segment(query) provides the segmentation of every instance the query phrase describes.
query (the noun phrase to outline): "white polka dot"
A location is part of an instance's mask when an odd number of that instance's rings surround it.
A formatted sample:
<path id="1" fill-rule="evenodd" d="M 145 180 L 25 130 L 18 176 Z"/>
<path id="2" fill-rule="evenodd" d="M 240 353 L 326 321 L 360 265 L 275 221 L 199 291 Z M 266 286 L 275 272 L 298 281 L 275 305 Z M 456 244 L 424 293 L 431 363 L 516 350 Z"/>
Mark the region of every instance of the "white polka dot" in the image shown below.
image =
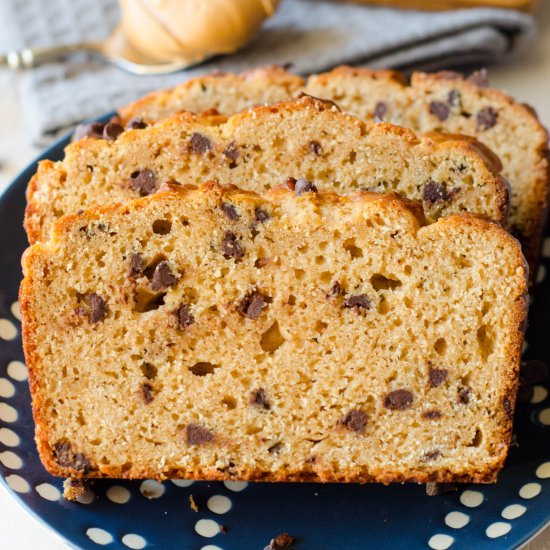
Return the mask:
<path id="1" fill-rule="evenodd" d="M 544 265 L 540 265 L 540 266 L 537 273 L 536 282 L 539 283 L 543 282 L 545 278 L 546 274 L 546 269 Z"/>
<path id="2" fill-rule="evenodd" d="M 95 496 L 94 492 L 89 489 L 86 492 L 76 498 L 76 502 L 86 505 L 90 504 L 95 501 Z"/>
<path id="3" fill-rule="evenodd" d="M 128 502 L 131 498 L 131 494 L 129 490 L 121 486 L 116 485 L 109 488 L 106 493 L 107 498 L 113 502 L 119 504 L 124 504 Z"/>
<path id="4" fill-rule="evenodd" d="M 469 523 L 470 517 L 466 514 L 457 511 L 453 511 L 446 515 L 445 520 L 446 525 L 450 527 L 455 529 L 459 529 L 465 526 Z"/>
<path id="5" fill-rule="evenodd" d="M 511 530 L 511 526 L 509 523 L 501 522 L 495 522 L 486 529 L 486 533 L 487 537 L 492 538 L 497 538 L 505 535 Z"/>
<path id="6" fill-rule="evenodd" d="M 224 514 L 228 512 L 231 508 L 232 504 L 231 500 L 227 497 L 222 495 L 214 495 L 208 499 L 207 503 L 207 507 L 213 512 L 217 514 Z"/>
<path id="7" fill-rule="evenodd" d="M 513 504 L 508 506 L 503 509 L 501 514 L 504 519 L 512 520 L 521 517 L 526 511 L 526 507 L 522 505 L 518 504 Z"/>
<path id="8" fill-rule="evenodd" d="M 20 476 L 13 474 L 5 477 L 5 479 L 11 489 L 19 493 L 26 493 L 30 491 L 30 487 L 26 480 Z"/>
<path id="9" fill-rule="evenodd" d="M 482 493 L 477 491 L 467 490 L 461 494 L 460 499 L 461 502 L 464 506 L 472 508 L 479 506 L 483 503 L 484 498 Z"/>
<path id="10" fill-rule="evenodd" d="M 129 548 L 136 550 L 140 550 L 146 547 L 146 541 L 142 536 L 135 534 L 131 533 L 122 537 L 122 543 Z"/>
<path id="11" fill-rule="evenodd" d="M 538 415 L 538 418 L 539 422 L 546 426 L 550 426 L 550 408 L 546 408 L 546 409 L 541 410 Z"/>
<path id="12" fill-rule="evenodd" d="M 95 543 L 99 545 L 105 545 L 109 544 L 113 542 L 113 538 L 111 534 L 104 530 L 99 528 L 94 527 L 90 528 L 86 531 L 86 535 Z"/>
<path id="13" fill-rule="evenodd" d="M 47 500 L 52 501 L 56 501 L 60 499 L 61 495 L 60 491 L 52 485 L 48 483 L 43 483 L 43 484 L 36 486 L 36 490 L 41 497 Z"/>
<path id="14" fill-rule="evenodd" d="M 0 319 L 0 339 L 8 340 L 14 340 L 17 335 L 17 329 L 14 324 L 10 321 L 6 319 Z"/>
<path id="15" fill-rule="evenodd" d="M 547 398 L 548 394 L 548 390 L 542 386 L 538 385 L 534 387 L 534 391 L 533 395 L 531 399 L 531 403 L 537 404 L 542 402 Z"/>
<path id="16" fill-rule="evenodd" d="M 550 462 L 545 462 L 538 467 L 536 471 L 536 476 L 541 479 L 545 479 L 550 478 Z"/>
<path id="17" fill-rule="evenodd" d="M 5 403 L 0 403 L 0 420 L 10 423 L 17 421 L 18 417 L 18 413 L 16 409 Z"/>
<path id="18" fill-rule="evenodd" d="M 26 381 L 28 378 L 28 372 L 27 368 L 25 364 L 19 361 L 13 361 L 8 364 L 7 371 L 8 375 L 13 379 L 17 381 Z"/>
<path id="19" fill-rule="evenodd" d="M 208 545 L 201 547 L 201 549 L 199 550 L 221 550 L 223 549 L 215 545 Z"/>
<path id="20" fill-rule="evenodd" d="M 23 461 L 18 455 L 11 451 L 0 452 L 0 462 L 5 466 L 10 469 L 15 470 L 20 469 L 23 465 Z"/>
<path id="21" fill-rule="evenodd" d="M 454 538 L 448 535 L 442 534 L 436 534 L 429 539 L 428 543 L 429 547 L 435 550 L 446 550 L 454 543 Z"/>
<path id="22" fill-rule="evenodd" d="M 187 487 L 193 484 L 194 482 L 194 480 L 171 480 L 173 484 L 179 487 Z"/>
<path id="23" fill-rule="evenodd" d="M 525 499 L 530 499 L 535 497 L 539 495 L 542 489 L 541 485 L 538 483 L 528 483 L 522 487 L 519 491 L 519 496 Z"/>
<path id="24" fill-rule="evenodd" d="M 20 443 L 20 439 L 18 435 L 10 429 L 6 428 L 0 428 L 0 443 L 6 446 L 11 447 L 17 447 Z"/>
<path id="25" fill-rule="evenodd" d="M 15 388 L 13 384 L 8 380 L 4 378 L 0 378 L 0 397 L 7 398 L 11 398 L 15 393 Z"/>
<path id="26" fill-rule="evenodd" d="M 236 481 L 225 481 L 223 482 L 226 488 L 230 490 L 235 492 L 239 492 L 243 490 L 248 486 L 248 482 Z"/>
<path id="27" fill-rule="evenodd" d="M 144 480 L 140 486 L 141 494 L 145 497 L 149 499 L 155 499 L 160 497 L 164 494 L 165 488 L 162 484 L 155 480 Z"/>
<path id="28" fill-rule="evenodd" d="M 213 520 L 207 519 L 201 519 L 196 523 L 195 527 L 195 531 L 200 535 L 204 537 L 209 538 L 213 537 L 220 533 L 220 528 L 218 523 Z"/>
<path id="29" fill-rule="evenodd" d="M 17 301 L 12 304 L 10 309 L 12 314 L 17 320 L 21 321 L 21 315 L 20 306 L 18 301 Z"/>

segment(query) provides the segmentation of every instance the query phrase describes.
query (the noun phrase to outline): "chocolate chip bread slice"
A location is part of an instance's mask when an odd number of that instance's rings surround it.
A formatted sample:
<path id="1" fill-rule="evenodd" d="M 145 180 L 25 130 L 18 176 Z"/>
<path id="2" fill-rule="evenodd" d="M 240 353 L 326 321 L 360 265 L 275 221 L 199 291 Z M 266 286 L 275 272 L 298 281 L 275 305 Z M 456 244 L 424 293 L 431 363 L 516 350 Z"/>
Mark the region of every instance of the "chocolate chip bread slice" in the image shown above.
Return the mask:
<path id="1" fill-rule="evenodd" d="M 366 189 L 380 192 L 395 191 L 408 198 L 423 201 L 429 222 L 453 213 L 469 211 L 503 223 L 507 209 L 507 187 L 496 173 L 495 157 L 471 139 L 435 134 L 418 139 L 410 130 L 388 124 L 367 123 L 340 112 L 334 104 L 306 96 L 271 106 L 255 108 L 232 117 L 202 117 L 183 112 L 146 128 L 126 130 L 115 139 L 84 139 L 67 147 L 64 161 L 57 163 L 43 161 L 29 188 L 25 225 L 31 242 L 47 239 L 53 222 L 57 217 L 95 205 L 105 205 L 153 193 L 163 181 L 173 178 L 183 183 L 213 179 L 255 191 L 262 191 L 289 178 L 307 179 L 322 189 L 336 190 L 345 193 Z"/>
<path id="2" fill-rule="evenodd" d="M 302 83 L 301 91 L 337 102 L 342 110 L 359 118 L 381 120 L 407 126 L 416 132 L 439 131 L 467 134 L 475 137 L 499 156 L 503 165 L 502 175 L 511 183 L 511 197 L 509 230 L 522 242 L 524 252 L 533 270 L 538 262 L 542 232 L 546 215 L 549 178 L 548 147 L 548 134 L 531 108 L 496 90 L 489 88 L 485 72 L 479 72 L 466 79 L 457 73 L 443 72 L 433 74 L 415 73 L 409 85 L 402 75 L 394 71 L 377 71 L 343 66 L 327 73 L 311 76 Z M 246 107 L 247 100 L 252 104 L 266 101 L 266 93 L 261 87 L 263 83 L 269 85 L 271 97 L 282 99 L 289 93 L 298 91 L 298 80 L 288 87 L 292 75 L 279 68 L 264 68 L 252 79 L 256 87 L 250 85 L 251 74 L 198 78 L 169 90 L 150 95 L 140 101 L 122 109 L 121 113 L 124 123 L 132 117 L 142 117 L 148 121 L 157 120 L 182 109 L 198 113 L 212 106 L 224 114 L 231 114 Z"/>
<path id="3" fill-rule="evenodd" d="M 390 195 L 361 192 L 347 197 L 318 193 L 310 186 L 280 189 L 263 196 L 211 183 L 198 188 L 170 186 L 155 195 L 110 208 L 97 208 L 58 220 L 51 241 L 31 247 L 23 259 L 25 276 L 20 293 L 25 351 L 30 373 L 37 441 L 42 461 L 52 474 L 71 477 L 238 479 L 273 481 L 422 482 L 493 481 L 506 456 L 510 437 L 526 303 L 526 271 L 518 242 L 496 224 L 468 215 L 454 215 L 424 227 L 420 208 Z"/>

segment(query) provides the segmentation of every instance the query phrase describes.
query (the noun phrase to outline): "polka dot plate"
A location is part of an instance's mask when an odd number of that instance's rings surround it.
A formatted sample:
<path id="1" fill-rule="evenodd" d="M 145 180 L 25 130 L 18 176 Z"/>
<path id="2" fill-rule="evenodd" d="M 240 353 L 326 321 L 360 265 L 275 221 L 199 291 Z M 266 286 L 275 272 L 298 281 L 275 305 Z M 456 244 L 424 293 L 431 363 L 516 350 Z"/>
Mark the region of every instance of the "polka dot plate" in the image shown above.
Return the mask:
<path id="1" fill-rule="evenodd" d="M 140 482 L 100 481 L 76 503 L 61 499 L 62 481 L 49 475 L 40 464 L 33 440 L 33 428 L 26 369 L 21 349 L 20 320 L 17 296 L 20 279 L 20 257 L 26 246 L 26 238 L 21 226 L 25 204 L 25 187 L 37 167 L 34 161 L 10 186 L 0 200 L 0 480 L 29 511 L 77 548 L 139 549 L 144 548 L 215 550 L 262 550 L 277 533 L 288 532 L 297 538 L 294 548 L 319 550 L 378 549 L 512 549 L 529 539 L 550 520 L 550 402 L 547 379 L 531 388 L 527 403 L 518 406 L 515 423 L 515 439 L 505 468 L 495 485 L 464 486 L 458 491 L 434 497 L 426 496 L 424 487 L 410 484 L 386 486 L 370 485 L 167 482 L 161 484 L 151 480 Z M 550 359 L 550 343 L 547 333 L 550 321 L 550 277 L 545 279 L 546 270 L 550 268 L 550 241 L 549 237 L 545 242 L 543 261 L 537 279 L 538 287 L 531 313 L 524 358 Z M 68 139 L 63 139 L 47 150 L 41 158 L 60 159 Z"/>

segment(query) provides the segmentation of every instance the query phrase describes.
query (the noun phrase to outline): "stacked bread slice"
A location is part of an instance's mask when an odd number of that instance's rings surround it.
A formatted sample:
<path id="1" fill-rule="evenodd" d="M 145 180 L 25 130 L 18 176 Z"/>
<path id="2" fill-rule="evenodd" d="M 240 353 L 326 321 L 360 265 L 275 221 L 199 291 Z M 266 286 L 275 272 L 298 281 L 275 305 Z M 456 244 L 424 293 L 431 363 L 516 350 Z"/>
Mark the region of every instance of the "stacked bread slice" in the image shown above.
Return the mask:
<path id="1" fill-rule="evenodd" d="M 410 129 L 344 114 L 334 103 L 306 96 L 248 109 L 230 117 L 215 112 L 284 98 L 304 87 L 302 80 L 277 68 L 240 75 L 213 76 L 141 101 L 122 112 L 122 121 L 83 129 L 85 137 L 68 146 L 62 162 L 43 162 L 30 184 L 25 224 L 32 244 L 23 261 L 25 277 L 20 294 L 39 452 L 49 472 L 68 477 L 172 478 L 337 481 L 493 481 L 502 465 L 509 445 L 527 303 L 527 269 L 519 244 L 507 231 L 508 191 L 497 155 L 470 136 L 433 133 L 417 136 Z M 223 97 L 212 92 L 220 78 L 233 86 Z M 200 114 L 178 112 L 187 100 Z"/>

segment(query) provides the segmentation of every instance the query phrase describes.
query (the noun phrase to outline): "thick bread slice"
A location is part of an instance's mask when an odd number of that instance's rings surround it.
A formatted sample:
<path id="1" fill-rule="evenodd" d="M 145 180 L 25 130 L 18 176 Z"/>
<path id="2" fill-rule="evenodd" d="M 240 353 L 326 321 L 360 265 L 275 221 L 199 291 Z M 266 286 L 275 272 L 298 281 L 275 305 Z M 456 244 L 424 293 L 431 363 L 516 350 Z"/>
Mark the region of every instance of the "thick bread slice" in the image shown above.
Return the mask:
<path id="1" fill-rule="evenodd" d="M 50 242 L 30 247 L 23 260 L 25 277 L 20 292 L 25 353 L 29 368 L 37 441 L 42 461 L 50 472 L 59 476 L 377 482 L 408 481 L 493 482 L 505 459 L 510 439 L 526 304 L 526 269 L 518 242 L 497 224 L 468 215 L 454 215 L 424 227 L 420 209 L 393 196 L 362 192 L 348 197 L 282 188 L 263 196 L 210 183 L 197 188 L 171 186 L 157 194 L 110 208 L 98 208 L 58 220 Z"/>
<path id="2" fill-rule="evenodd" d="M 95 205 L 107 205 L 154 192 L 163 181 L 174 178 L 183 183 L 215 179 L 223 183 L 230 181 L 243 188 L 260 192 L 289 178 L 307 178 L 320 188 L 347 193 L 365 189 L 381 192 L 395 191 L 408 198 L 423 201 L 429 222 L 453 213 L 468 211 L 500 222 L 504 222 L 507 210 L 507 186 L 496 173 L 497 166 L 492 155 L 473 140 L 457 136 L 432 135 L 418 138 L 409 130 L 391 125 L 367 123 L 340 112 L 334 104 L 307 96 L 266 107 L 258 107 L 226 119 L 220 116 L 204 117 L 181 113 L 144 129 L 131 129 L 124 132 L 114 141 L 85 139 L 67 146 L 65 160 L 59 163 L 43 162 L 30 185 L 25 225 L 31 242 L 46 240 L 55 218 Z"/>
<path id="3" fill-rule="evenodd" d="M 343 111 L 360 118 L 381 120 L 406 126 L 420 133 L 434 130 L 474 136 L 498 155 L 503 165 L 502 175 L 509 181 L 511 188 L 510 229 L 520 240 L 533 272 L 538 260 L 547 207 L 549 178 L 548 145 L 548 134 L 531 108 L 494 89 L 488 88 L 483 74 L 476 73 L 466 80 L 459 73 L 443 72 L 433 74 L 415 73 L 410 84 L 396 71 L 377 71 L 343 66 L 327 73 L 310 76 L 300 89 L 309 94 L 337 102 Z M 156 121 L 181 109 L 200 113 L 209 105 L 228 115 L 247 107 L 240 98 L 246 98 L 252 104 L 262 102 L 267 93 L 258 86 L 256 97 L 250 92 L 250 72 L 246 76 L 225 74 L 220 80 L 210 77 L 196 79 L 173 89 L 153 94 L 121 110 L 124 122 L 133 116 Z M 283 99 L 289 88 L 285 85 L 293 75 L 276 68 L 262 68 L 253 81 L 269 83 L 272 98 Z M 196 89 L 202 90 L 201 101 L 197 96 Z M 233 106 L 229 94 L 233 94 Z"/>

